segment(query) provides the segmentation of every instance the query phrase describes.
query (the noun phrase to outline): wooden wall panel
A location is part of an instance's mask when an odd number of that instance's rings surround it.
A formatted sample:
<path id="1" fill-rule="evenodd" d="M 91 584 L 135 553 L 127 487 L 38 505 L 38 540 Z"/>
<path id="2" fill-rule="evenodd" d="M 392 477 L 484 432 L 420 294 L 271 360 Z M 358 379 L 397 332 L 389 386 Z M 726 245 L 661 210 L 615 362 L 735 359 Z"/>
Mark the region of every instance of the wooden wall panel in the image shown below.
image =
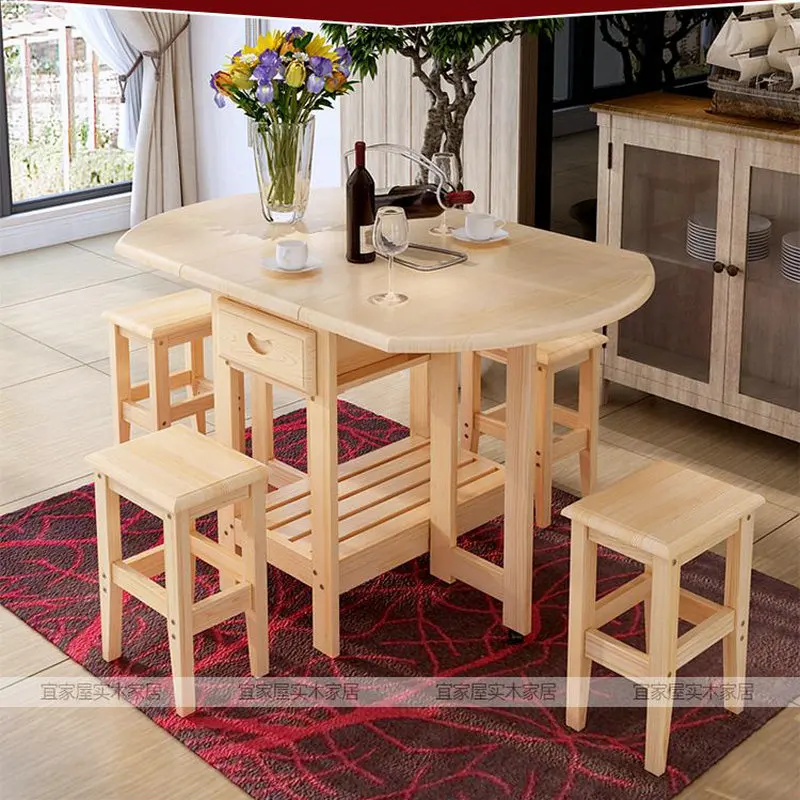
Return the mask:
<path id="1" fill-rule="evenodd" d="M 492 131 L 494 122 L 492 111 L 492 78 L 495 56 L 493 56 L 473 75 L 477 81 L 476 95 L 466 119 L 462 152 L 463 172 L 462 180 L 465 187 L 475 192 L 475 200 L 470 209 L 479 212 L 490 212 L 492 176 Z"/>
<path id="2" fill-rule="evenodd" d="M 365 79 L 356 92 L 361 92 L 363 96 L 364 139 L 368 145 L 392 141 L 398 127 L 398 121 L 393 111 L 387 90 L 389 65 L 386 57 L 379 60 L 377 73 L 374 79 Z M 387 158 L 385 154 L 367 153 L 367 167 L 373 178 L 378 191 L 387 186 Z M 388 129 L 391 122 L 391 137 Z"/>
<path id="3" fill-rule="evenodd" d="M 498 49 L 493 57 L 491 96 L 491 111 L 492 127 L 490 137 L 490 160 L 491 170 L 489 212 L 507 221 L 515 221 L 517 217 L 517 205 L 519 158 L 519 129 L 520 103 L 519 80 L 514 78 L 520 74 L 520 50 L 519 41 Z"/>
<path id="4" fill-rule="evenodd" d="M 467 117 L 462 156 L 465 166 L 464 184 L 477 194 L 473 210 L 488 211 L 508 221 L 517 220 L 519 149 L 519 80 L 520 46 L 518 41 L 499 48 L 477 74 L 478 83 L 475 99 Z M 411 77 L 411 63 L 400 55 L 391 54 L 381 59 L 378 74 L 374 80 L 367 79 L 350 95 L 341 99 L 342 148 L 350 149 L 358 137 L 369 143 L 390 142 L 420 149 L 427 116 L 428 98 L 420 82 Z M 367 161 L 378 189 L 417 177 L 394 157 L 373 159 Z"/>
<path id="5" fill-rule="evenodd" d="M 389 111 L 387 115 L 387 138 L 383 141 L 412 147 L 412 95 L 411 64 L 410 60 L 395 53 L 386 56 L 387 84 L 387 100 Z M 387 188 L 396 185 L 407 185 L 412 180 L 412 164 L 399 156 L 390 156 L 387 160 Z"/>

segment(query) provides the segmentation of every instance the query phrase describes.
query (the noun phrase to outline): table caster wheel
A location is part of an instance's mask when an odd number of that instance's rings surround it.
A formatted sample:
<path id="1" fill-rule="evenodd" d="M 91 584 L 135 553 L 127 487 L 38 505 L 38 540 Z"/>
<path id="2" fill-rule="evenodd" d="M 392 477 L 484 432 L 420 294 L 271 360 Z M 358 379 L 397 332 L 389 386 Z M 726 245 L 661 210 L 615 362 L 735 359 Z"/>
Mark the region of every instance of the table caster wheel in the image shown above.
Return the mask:
<path id="1" fill-rule="evenodd" d="M 509 629 L 508 632 L 508 640 L 509 644 L 513 645 L 522 643 L 524 640 L 524 636 L 516 631 Z"/>

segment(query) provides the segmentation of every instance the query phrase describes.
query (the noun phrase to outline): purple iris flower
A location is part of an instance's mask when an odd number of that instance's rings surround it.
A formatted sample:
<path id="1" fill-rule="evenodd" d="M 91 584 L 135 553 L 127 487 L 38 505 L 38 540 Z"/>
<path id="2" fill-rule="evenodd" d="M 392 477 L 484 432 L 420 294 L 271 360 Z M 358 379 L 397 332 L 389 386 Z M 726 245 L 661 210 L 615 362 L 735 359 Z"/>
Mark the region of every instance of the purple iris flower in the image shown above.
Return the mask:
<path id="1" fill-rule="evenodd" d="M 307 90 L 313 94 L 317 94 L 321 92 L 325 85 L 325 78 L 319 76 L 312 73 L 309 76 L 306 83 Z"/>
<path id="2" fill-rule="evenodd" d="M 274 86 L 272 82 L 267 82 L 258 86 L 256 90 L 256 98 L 261 104 L 266 105 L 273 101 L 274 93 Z"/>
<path id="3" fill-rule="evenodd" d="M 350 75 L 350 68 L 352 64 L 352 57 L 348 49 L 343 46 L 341 46 L 335 49 L 339 58 L 337 68 L 346 78 Z"/>
<path id="4" fill-rule="evenodd" d="M 291 41 L 296 38 L 300 38 L 305 35 L 305 31 L 298 26 L 294 26 L 288 31 L 287 36 L 287 40 Z"/>
<path id="5" fill-rule="evenodd" d="M 252 76 L 259 84 L 265 84 L 270 82 L 275 78 L 282 74 L 283 67 L 280 56 L 276 52 L 269 50 L 265 50 L 261 55 L 259 59 L 259 63 L 253 71 Z"/>
<path id="6" fill-rule="evenodd" d="M 318 77 L 323 78 L 330 76 L 333 70 L 333 66 L 331 60 L 327 58 L 318 56 L 312 56 L 309 61 L 310 68 L 314 75 Z"/>

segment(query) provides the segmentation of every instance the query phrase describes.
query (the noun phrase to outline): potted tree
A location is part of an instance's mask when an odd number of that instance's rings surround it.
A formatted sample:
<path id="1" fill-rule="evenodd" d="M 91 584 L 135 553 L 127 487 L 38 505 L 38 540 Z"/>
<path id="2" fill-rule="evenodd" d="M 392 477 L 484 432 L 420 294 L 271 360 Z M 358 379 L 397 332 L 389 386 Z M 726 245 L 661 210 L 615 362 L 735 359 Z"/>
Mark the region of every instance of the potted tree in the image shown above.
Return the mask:
<path id="1" fill-rule="evenodd" d="M 465 119 L 475 97 L 476 73 L 498 47 L 524 34 L 551 36 L 560 26 L 560 19 L 532 20 L 399 28 L 324 24 L 323 30 L 333 43 L 347 47 L 352 57 L 352 71 L 356 77 L 375 77 L 379 58 L 386 53 L 396 53 L 411 60 L 413 76 L 423 84 L 430 101 L 421 151 L 429 159 L 435 152 L 449 152 L 455 155 L 462 175 L 461 153 Z"/>

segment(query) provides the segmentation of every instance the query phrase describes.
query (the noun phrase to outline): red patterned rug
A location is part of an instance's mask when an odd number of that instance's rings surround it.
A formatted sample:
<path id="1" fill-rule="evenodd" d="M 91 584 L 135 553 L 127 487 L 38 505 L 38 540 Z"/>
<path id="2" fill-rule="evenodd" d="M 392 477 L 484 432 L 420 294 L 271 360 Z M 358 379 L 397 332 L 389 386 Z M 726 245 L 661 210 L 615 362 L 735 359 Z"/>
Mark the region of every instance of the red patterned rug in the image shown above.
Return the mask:
<path id="1" fill-rule="evenodd" d="M 628 708 L 590 709 L 587 728 L 579 733 L 564 727 L 564 708 L 211 708 L 183 720 L 165 708 L 145 708 L 144 713 L 254 798 L 276 800 L 336 799 L 475 800 L 538 798 L 641 800 L 672 797 L 775 715 L 777 708 L 748 708 L 738 717 L 714 707 L 675 708 L 668 771 L 658 779 L 643 772 L 644 710 Z M 271 676 L 443 676 L 451 678 L 561 676 L 565 675 L 569 545 L 567 521 L 557 512 L 573 498 L 556 491 L 554 525 L 536 533 L 534 631 L 522 644 L 509 644 L 498 602 L 458 582 L 449 586 L 430 577 L 425 557 L 347 593 L 341 600 L 342 654 L 334 662 L 312 649 L 310 591 L 291 577 L 270 569 Z M 124 658 L 109 666 L 100 657 L 92 487 L 87 486 L 0 518 L 0 602 L 97 677 L 170 675 L 164 620 L 139 603 L 125 598 Z M 759 573 L 753 573 L 749 673 L 755 676 L 794 676 L 800 674 L 800 648 L 793 620 L 800 613 L 800 590 Z M 248 676 L 243 617 L 238 617 L 195 637 L 197 676 Z M 343 461 L 407 435 L 403 427 L 346 403 L 340 403 L 340 456 Z M 305 458 L 305 414 L 297 411 L 275 422 L 276 446 L 279 457 L 303 469 Z M 684 568 L 685 587 L 719 600 L 724 573 L 723 559 L 708 553 Z M 160 536 L 156 519 L 124 502 L 124 540 L 128 554 L 156 544 Z M 600 558 L 600 588 L 608 591 L 640 571 L 634 563 L 605 551 Z M 501 527 L 496 521 L 468 534 L 469 547 L 485 556 L 499 557 Z M 721 675 L 720 644 L 682 669 L 681 675 Z M 613 635 L 630 641 L 641 635 L 641 613 L 635 608 L 612 626 Z M 213 574 L 200 571 L 198 578 L 210 587 Z"/>

